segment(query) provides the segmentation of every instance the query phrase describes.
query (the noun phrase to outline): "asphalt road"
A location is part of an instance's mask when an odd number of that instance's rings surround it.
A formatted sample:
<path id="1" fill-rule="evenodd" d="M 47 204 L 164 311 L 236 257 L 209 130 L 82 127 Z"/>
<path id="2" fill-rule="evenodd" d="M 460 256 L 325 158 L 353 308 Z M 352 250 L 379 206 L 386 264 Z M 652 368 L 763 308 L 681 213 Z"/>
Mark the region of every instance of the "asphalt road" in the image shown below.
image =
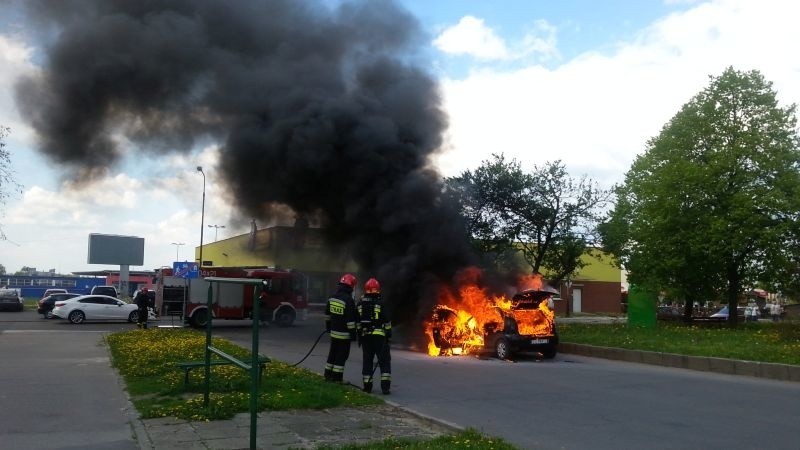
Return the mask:
<path id="1" fill-rule="evenodd" d="M 800 421 L 800 383 L 786 382 L 661 367 L 560 354 L 554 360 L 539 361 L 529 355 L 514 362 L 470 357 L 430 357 L 421 353 L 392 348 L 393 377 L 392 402 L 421 414 L 463 427 L 473 427 L 487 434 L 502 437 L 525 449 L 695 449 L 799 449 L 797 426 Z M 291 363 L 300 361 L 323 329 L 322 315 L 313 314 L 290 328 L 270 327 L 264 331 L 259 344 L 261 353 Z M 214 331 L 248 348 L 252 345 L 247 325 L 222 322 Z M 312 353 L 301 365 L 321 374 L 330 339 L 325 334 Z M 354 344 L 345 371 L 345 380 L 360 386 L 361 350 Z"/>
<path id="2" fill-rule="evenodd" d="M 412 411 L 463 427 L 472 427 L 490 435 L 499 436 L 525 449 L 798 449 L 797 425 L 800 421 L 800 383 L 723 375 L 560 354 L 553 360 L 543 362 L 527 356 L 513 362 L 467 357 L 430 357 L 420 353 L 393 348 L 393 394 L 387 399 Z M 128 403 L 121 397 L 116 374 L 108 368 L 107 351 L 99 344 L 102 333 L 131 328 L 133 324 L 111 323 L 67 324 L 63 321 L 45 321 L 31 311 L 20 313 L 0 313 L 0 353 L 3 357 L 0 376 L 0 448 L 137 448 L 130 435 Z M 323 329 L 322 315 L 313 314 L 289 328 L 270 327 L 262 330 L 260 353 L 291 363 L 300 362 Z M 249 348 L 251 344 L 249 321 L 215 321 L 215 333 Z M 326 334 L 301 366 L 321 374 L 329 341 Z M 344 379 L 360 385 L 361 355 L 354 343 Z"/>

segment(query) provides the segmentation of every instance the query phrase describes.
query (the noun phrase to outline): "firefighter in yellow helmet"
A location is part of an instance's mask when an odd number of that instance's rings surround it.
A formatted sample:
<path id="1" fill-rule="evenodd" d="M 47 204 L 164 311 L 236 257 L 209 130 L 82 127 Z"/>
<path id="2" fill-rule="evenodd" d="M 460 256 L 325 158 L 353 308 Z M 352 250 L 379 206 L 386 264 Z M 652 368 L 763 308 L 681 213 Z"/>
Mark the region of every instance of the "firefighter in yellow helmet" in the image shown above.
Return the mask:
<path id="1" fill-rule="evenodd" d="M 342 276 L 337 286 L 336 292 L 331 295 L 326 304 L 325 317 L 326 330 L 330 335 L 330 348 L 324 371 L 325 381 L 342 382 L 345 364 L 349 357 L 351 341 L 356 340 L 356 328 L 357 314 L 353 294 L 356 283 L 356 277 L 348 273 Z"/>
<path id="2" fill-rule="evenodd" d="M 363 354 L 362 374 L 363 378 L 363 391 L 371 393 L 373 385 L 373 375 L 376 367 L 372 365 L 376 356 L 380 370 L 381 391 L 385 395 L 390 394 L 391 380 L 391 361 L 389 343 L 392 332 L 391 324 L 388 312 L 381 298 L 381 288 L 379 282 L 375 278 L 371 278 L 364 284 L 364 294 L 357 308 L 359 319 L 358 323 L 359 341 Z"/>

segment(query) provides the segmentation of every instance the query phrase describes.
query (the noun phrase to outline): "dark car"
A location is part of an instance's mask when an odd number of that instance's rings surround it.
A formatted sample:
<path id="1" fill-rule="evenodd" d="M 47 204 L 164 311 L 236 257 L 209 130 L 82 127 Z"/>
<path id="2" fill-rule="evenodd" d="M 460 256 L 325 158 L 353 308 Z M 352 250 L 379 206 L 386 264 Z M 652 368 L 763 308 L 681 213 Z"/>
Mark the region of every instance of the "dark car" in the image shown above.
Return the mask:
<path id="1" fill-rule="evenodd" d="M 524 290 L 513 296 L 510 310 L 498 306 L 494 306 L 503 322 L 490 322 L 484 325 L 485 336 L 484 341 L 486 348 L 491 350 L 499 359 L 506 359 L 518 352 L 537 352 L 547 359 L 556 357 L 559 339 L 555 323 L 555 315 L 549 302 L 554 293 L 546 290 Z"/>
<path id="2" fill-rule="evenodd" d="M 20 312 L 24 310 L 24 301 L 17 289 L 0 289 L 0 310 L 3 310 Z"/>
<path id="3" fill-rule="evenodd" d="M 668 321 L 676 321 L 681 320 L 682 316 L 682 311 L 679 307 L 669 306 L 659 306 L 657 309 L 657 320 Z"/>
<path id="4" fill-rule="evenodd" d="M 500 304 L 488 305 L 486 311 L 480 311 L 483 318 L 482 327 L 463 326 L 459 323 L 462 319 L 457 310 L 441 304 L 434 309 L 431 321 L 431 331 L 433 343 L 439 350 L 439 355 L 454 354 L 467 354 L 476 352 L 492 353 L 501 359 L 508 359 L 516 352 L 537 352 L 547 359 L 555 357 L 559 340 L 555 324 L 555 317 L 550 300 L 555 292 L 548 290 L 525 290 L 516 294 L 511 301 Z"/>
<path id="5" fill-rule="evenodd" d="M 93 295 L 104 295 L 112 297 L 118 298 L 118 294 L 117 290 L 115 286 L 105 285 L 107 286 L 96 286 L 92 287 L 90 294 Z"/>
<path id="6" fill-rule="evenodd" d="M 52 310 L 54 307 L 55 302 L 64 300 L 82 295 L 77 293 L 55 293 L 57 294 L 52 294 L 38 301 L 37 313 L 42 314 L 44 319 L 51 319 L 55 317 L 52 314 Z"/>

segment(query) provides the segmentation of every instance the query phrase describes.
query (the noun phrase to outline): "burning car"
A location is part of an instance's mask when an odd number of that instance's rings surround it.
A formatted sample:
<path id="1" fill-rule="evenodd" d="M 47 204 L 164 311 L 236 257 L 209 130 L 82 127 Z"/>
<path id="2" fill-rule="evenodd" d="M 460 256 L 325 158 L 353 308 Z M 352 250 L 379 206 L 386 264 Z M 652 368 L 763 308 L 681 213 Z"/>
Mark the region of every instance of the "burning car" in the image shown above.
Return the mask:
<path id="1" fill-rule="evenodd" d="M 558 337 L 556 329 L 552 298 L 556 291 L 549 287 L 541 287 L 520 291 L 509 300 L 503 297 L 486 300 L 482 305 L 472 304 L 465 309 L 441 304 L 434 308 L 428 326 L 430 338 L 428 353 L 434 356 L 491 353 L 501 359 L 507 359 L 517 352 L 537 352 L 547 359 L 553 358 L 557 355 Z"/>

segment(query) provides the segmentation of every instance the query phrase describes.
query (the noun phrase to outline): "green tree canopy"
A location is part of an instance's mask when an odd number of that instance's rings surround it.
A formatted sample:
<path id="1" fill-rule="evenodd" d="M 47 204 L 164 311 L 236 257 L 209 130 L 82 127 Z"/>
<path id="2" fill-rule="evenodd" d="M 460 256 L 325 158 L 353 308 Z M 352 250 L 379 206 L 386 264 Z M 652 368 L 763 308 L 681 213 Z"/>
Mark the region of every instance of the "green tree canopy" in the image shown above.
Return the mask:
<path id="1" fill-rule="evenodd" d="M 619 256 L 629 273 L 629 281 L 633 284 L 686 299 L 686 317 L 690 314 L 691 303 L 722 294 L 730 305 L 737 305 L 742 292 L 759 281 L 779 288 L 797 276 L 798 218 L 800 206 L 800 155 L 794 105 L 784 108 L 779 107 L 772 86 L 758 71 L 741 72 L 728 67 L 719 77 L 711 77 L 710 85 L 694 97 L 665 125 L 660 134 L 649 141 L 645 153 L 637 158 L 626 175 L 624 184 L 616 188 L 617 205 L 600 229 L 606 249 Z M 729 320 L 735 325 L 737 314 L 730 314 Z"/>
<path id="2" fill-rule="evenodd" d="M 546 269 L 549 278 L 558 282 L 582 267 L 581 257 L 590 243 L 594 243 L 594 234 L 599 218 L 599 212 L 609 199 L 609 193 L 601 189 L 587 177 L 576 179 L 570 176 L 561 161 L 549 162 L 529 173 L 524 171 L 517 160 L 507 161 L 503 155 L 496 154 L 474 171 L 468 171 L 447 180 L 448 192 L 459 201 L 476 249 L 497 266 L 507 264 L 513 254 L 520 253 L 533 273 L 540 273 Z"/>

